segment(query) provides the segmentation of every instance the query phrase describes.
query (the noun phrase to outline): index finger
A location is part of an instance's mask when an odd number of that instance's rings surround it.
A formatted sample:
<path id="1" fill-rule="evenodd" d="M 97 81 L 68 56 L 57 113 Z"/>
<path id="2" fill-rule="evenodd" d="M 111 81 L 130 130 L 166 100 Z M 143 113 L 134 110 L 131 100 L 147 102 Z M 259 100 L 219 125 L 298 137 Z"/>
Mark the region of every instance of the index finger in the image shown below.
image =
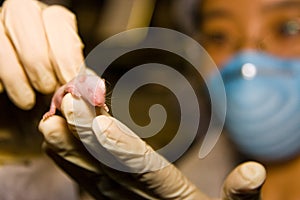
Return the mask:
<path id="1" fill-rule="evenodd" d="M 76 19 L 75 15 L 65 8 L 61 6 L 57 5 L 53 5 L 48 7 L 44 9 L 42 15 L 47 37 L 49 44 L 51 53 L 51 57 L 55 72 L 60 82 L 64 84 L 72 79 L 77 75 L 84 60 L 83 52 L 82 50 L 84 46 L 77 32 L 77 28 Z"/>
<path id="2" fill-rule="evenodd" d="M 29 0 L 8 0 L 3 3 L 2 14 L 3 20 L 7 33 L 11 40 L 14 46 L 20 60 L 28 76 L 30 81 L 34 88 L 43 93 L 50 93 L 54 91 L 57 82 L 50 62 L 49 53 L 49 47 L 43 25 L 42 16 L 41 14 L 42 10 L 37 1 Z"/>
<path id="3" fill-rule="evenodd" d="M 19 62 L 13 47 L 6 34 L 2 23 L 0 20 L 0 42 L 1 46 L 0 51 L 0 79 L 2 84 L 0 84 L 0 91 L 5 89 L 8 95 L 12 102 L 20 108 L 26 110 L 30 109 L 34 106 L 35 102 L 35 94 L 32 88 L 20 63 Z"/>

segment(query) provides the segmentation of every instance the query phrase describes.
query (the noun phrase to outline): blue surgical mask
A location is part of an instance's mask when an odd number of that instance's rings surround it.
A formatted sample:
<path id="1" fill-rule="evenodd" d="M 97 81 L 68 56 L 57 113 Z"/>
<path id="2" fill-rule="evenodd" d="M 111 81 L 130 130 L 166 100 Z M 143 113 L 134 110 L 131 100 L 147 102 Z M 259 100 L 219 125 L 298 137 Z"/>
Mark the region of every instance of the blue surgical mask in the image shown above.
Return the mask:
<path id="1" fill-rule="evenodd" d="M 224 83 L 227 99 L 227 109 L 225 125 L 229 135 L 238 148 L 245 154 L 257 160 L 270 161 L 276 161 L 290 158 L 300 153 L 300 59 L 282 59 L 266 54 L 258 52 L 244 52 L 237 55 L 220 70 Z M 224 102 L 218 102 L 218 98 L 214 98 L 216 104 L 224 106 Z M 214 75 L 211 78 L 211 86 L 214 87 Z M 216 91 L 213 95 L 219 95 Z"/>

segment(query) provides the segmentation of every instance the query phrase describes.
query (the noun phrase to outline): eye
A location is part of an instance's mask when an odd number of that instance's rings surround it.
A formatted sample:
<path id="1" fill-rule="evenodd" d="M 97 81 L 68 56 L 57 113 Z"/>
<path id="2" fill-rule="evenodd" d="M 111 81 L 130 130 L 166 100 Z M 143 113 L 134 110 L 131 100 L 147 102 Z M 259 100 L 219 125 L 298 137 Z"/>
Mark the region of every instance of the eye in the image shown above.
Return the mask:
<path id="1" fill-rule="evenodd" d="M 280 25 L 278 29 L 278 33 L 283 37 L 295 36 L 299 34 L 300 32 L 300 20 L 289 20 L 291 21 L 287 21 L 281 24 Z"/>
<path id="2" fill-rule="evenodd" d="M 230 40 L 229 35 L 223 32 L 219 31 L 213 31 L 211 32 L 203 33 L 203 39 L 205 43 L 217 45 L 224 45 L 230 42 Z"/>
<path id="3" fill-rule="evenodd" d="M 242 36 L 240 31 L 240 27 L 230 18 L 232 17 L 227 17 L 223 18 L 218 16 L 212 19 L 208 19 L 203 21 L 203 22 L 199 28 L 199 41 L 203 46 L 209 53 L 213 57 L 216 59 L 223 58 L 232 53 L 239 47 Z"/>

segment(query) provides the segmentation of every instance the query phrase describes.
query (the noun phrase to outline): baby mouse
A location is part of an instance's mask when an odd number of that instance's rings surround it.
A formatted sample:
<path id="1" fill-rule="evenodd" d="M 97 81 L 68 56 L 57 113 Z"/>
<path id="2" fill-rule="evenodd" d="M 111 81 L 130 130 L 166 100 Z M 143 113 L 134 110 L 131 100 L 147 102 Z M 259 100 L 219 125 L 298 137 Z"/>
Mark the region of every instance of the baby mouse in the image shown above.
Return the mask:
<path id="1" fill-rule="evenodd" d="M 70 93 L 75 97 L 80 98 L 78 97 L 82 98 L 92 105 L 99 107 L 103 107 L 108 113 L 109 109 L 105 103 L 106 89 L 105 84 L 105 80 L 96 75 L 91 75 L 83 74 L 85 75 L 80 75 L 76 77 L 69 82 L 57 89 L 53 96 L 51 101 L 50 110 L 44 114 L 42 119 L 45 120 L 55 114 L 56 110 L 56 109 L 60 110 L 63 97 L 68 93 Z"/>

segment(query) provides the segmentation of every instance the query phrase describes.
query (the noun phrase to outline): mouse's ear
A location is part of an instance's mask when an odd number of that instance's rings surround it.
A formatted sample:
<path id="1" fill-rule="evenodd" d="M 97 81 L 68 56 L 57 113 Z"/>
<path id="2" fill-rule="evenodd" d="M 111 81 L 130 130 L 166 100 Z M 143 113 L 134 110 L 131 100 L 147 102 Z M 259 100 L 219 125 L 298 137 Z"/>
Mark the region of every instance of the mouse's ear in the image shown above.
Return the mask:
<path id="1" fill-rule="evenodd" d="M 99 82 L 100 82 L 99 85 L 101 88 L 101 89 L 105 90 L 106 86 L 105 83 L 105 79 L 101 78 Z"/>

